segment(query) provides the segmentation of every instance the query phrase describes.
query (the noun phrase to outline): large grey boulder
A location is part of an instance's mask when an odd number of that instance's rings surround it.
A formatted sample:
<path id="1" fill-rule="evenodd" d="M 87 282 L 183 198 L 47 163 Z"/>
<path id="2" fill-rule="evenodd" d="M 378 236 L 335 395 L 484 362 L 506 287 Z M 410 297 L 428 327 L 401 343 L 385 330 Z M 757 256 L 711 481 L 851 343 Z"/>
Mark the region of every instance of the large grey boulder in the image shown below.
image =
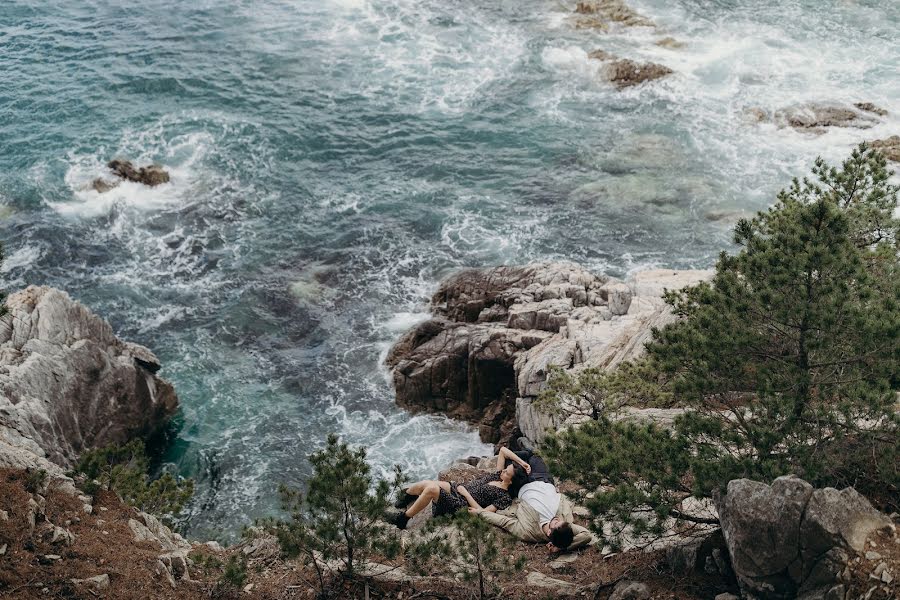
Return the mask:
<path id="1" fill-rule="evenodd" d="M 0 443 L 0 464 L 29 464 L 37 461 L 24 452 L 68 468 L 83 450 L 152 434 L 164 425 L 177 408 L 178 400 L 172 385 L 155 374 L 160 368 L 159 362 L 148 348 L 117 339 L 109 324 L 63 292 L 49 287 L 31 286 L 7 297 L 7 314 L 0 318 Z"/>
<path id="2" fill-rule="evenodd" d="M 806 599 L 829 597 L 842 598 L 844 572 L 850 558 L 862 551 L 867 538 L 878 529 L 894 529 L 890 519 L 873 508 L 863 496 L 851 488 L 838 491 L 832 488 L 816 489 L 806 482 L 791 476 L 777 478 L 771 485 L 744 479 L 729 481 L 726 494 L 718 499 L 717 506 L 723 534 L 731 557 L 732 567 L 746 597 L 769 600 Z"/>
<path id="3" fill-rule="evenodd" d="M 660 297 L 664 288 L 676 289 L 711 277 L 710 271 L 678 271 L 664 270 L 641 273 L 629 282 L 617 281 L 570 263 L 555 262 L 521 266 L 463 270 L 442 282 L 430 305 L 434 318 L 411 329 L 394 346 L 387 357 L 399 404 L 408 408 L 438 411 L 479 424 L 484 441 L 509 443 L 516 435 L 516 428 L 532 441 L 539 441 L 548 429 L 560 425 L 553 418 L 536 409 L 533 402 L 544 388 L 551 368 L 576 369 L 587 367 L 609 368 L 640 355 L 653 327 L 661 327 L 674 318 Z"/>

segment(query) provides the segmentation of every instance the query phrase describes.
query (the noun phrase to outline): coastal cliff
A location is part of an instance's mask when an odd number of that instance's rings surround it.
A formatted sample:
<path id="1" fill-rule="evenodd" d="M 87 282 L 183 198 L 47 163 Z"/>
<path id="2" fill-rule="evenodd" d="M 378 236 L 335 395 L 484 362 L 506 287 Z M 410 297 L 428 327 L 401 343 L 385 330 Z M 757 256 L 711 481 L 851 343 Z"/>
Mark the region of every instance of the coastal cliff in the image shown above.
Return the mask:
<path id="1" fill-rule="evenodd" d="M 18 466 L 25 458 L 17 452 L 15 460 L 8 446 L 69 468 L 82 451 L 151 435 L 159 430 L 177 410 L 178 398 L 172 385 L 157 375 L 161 365 L 149 348 L 118 339 L 109 324 L 63 292 L 54 288 L 32 286 L 8 296 L 7 312 L 0 320 L 0 442 L 0 466 Z"/>
<path id="2" fill-rule="evenodd" d="M 662 298 L 663 289 L 676 289 L 711 278 L 713 271 L 653 270 L 638 272 L 625 282 L 599 275 L 571 263 L 552 262 L 529 265 L 464 270 L 444 280 L 431 300 L 432 318 L 414 327 L 399 339 L 387 356 L 399 404 L 410 409 L 440 411 L 476 424 L 484 441 L 507 444 L 522 434 L 534 442 L 541 440 L 546 429 L 560 424 L 534 408 L 532 404 L 544 386 L 551 367 L 573 370 L 589 367 L 611 367 L 640 355 L 653 330 L 672 321 L 673 316 Z"/>

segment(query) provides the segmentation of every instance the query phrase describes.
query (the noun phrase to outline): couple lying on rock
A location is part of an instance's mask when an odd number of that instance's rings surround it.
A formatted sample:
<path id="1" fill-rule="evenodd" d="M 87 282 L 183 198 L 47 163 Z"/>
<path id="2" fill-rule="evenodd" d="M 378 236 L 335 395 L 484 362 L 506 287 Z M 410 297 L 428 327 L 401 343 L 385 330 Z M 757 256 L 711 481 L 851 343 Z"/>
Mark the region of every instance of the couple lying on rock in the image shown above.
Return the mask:
<path id="1" fill-rule="evenodd" d="M 451 514 L 463 508 L 504 529 L 523 541 L 547 544 L 549 549 L 561 551 L 586 545 L 593 539 L 588 530 L 573 523 L 572 505 L 568 499 L 558 492 L 547 466 L 541 457 L 528 450 L 516 452 L 502 446 L 497 458 L 497 471 L 462 485 L 452 482 L 425 480 L 414 483 L 406 491 L 405 497 L 396 506 L 402 509 L 413 503 L 405 511 L 394 516 L 393 523 L 403 530 L 409 520 L 432 502 L 432 516 Z M 516 503 L 512 502 L 515 497 L 520 500 Z"/>

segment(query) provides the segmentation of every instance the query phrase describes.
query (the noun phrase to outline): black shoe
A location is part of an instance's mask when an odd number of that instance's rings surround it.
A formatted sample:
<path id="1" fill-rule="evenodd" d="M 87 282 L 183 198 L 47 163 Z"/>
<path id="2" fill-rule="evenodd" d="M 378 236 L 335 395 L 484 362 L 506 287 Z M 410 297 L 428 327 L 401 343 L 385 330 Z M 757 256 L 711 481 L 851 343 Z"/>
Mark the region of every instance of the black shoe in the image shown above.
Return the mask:
<path id="1" fill-rule="evenodd" d="M 404 492 L 403 496 L 392 505 L 396 508 L 404 510 L 413 502 L 414 502 L 417 496 Z"/>
<path id="2" fill-rule="evenodd" d="M 402 530 L 406 529 L 408 523 L 411 517 L 407 517 L 403 511 L 398 511 L 394 513 L 389 513 L 387 516 L 387 521 Z"/>

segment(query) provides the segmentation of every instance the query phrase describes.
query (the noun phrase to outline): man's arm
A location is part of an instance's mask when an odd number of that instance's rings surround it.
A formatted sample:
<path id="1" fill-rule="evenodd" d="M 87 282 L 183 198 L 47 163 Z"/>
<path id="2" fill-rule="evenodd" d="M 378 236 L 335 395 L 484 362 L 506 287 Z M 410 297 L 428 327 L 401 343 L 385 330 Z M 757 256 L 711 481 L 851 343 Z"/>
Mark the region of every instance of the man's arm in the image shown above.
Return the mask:
<path id="1" fill-rule="evenodd" d="M 492 524 L 501 528 L 518 537 L 521 537 L 518 532 L 520 528 L 519 523 L 517 518 L 494 512 L 490 512 L 483 510 L 478 513 L 480 517 Z"/>
<path id="2" fill-rule="evenodd" d="M 581 526 L 574 524 L 571 525 L 574 534 L 575 534 L 572 542 L 568 548 L 569 550 L 579 548 L 588 545 L 593 541 L 594 537 L 589 530 Z"/>

